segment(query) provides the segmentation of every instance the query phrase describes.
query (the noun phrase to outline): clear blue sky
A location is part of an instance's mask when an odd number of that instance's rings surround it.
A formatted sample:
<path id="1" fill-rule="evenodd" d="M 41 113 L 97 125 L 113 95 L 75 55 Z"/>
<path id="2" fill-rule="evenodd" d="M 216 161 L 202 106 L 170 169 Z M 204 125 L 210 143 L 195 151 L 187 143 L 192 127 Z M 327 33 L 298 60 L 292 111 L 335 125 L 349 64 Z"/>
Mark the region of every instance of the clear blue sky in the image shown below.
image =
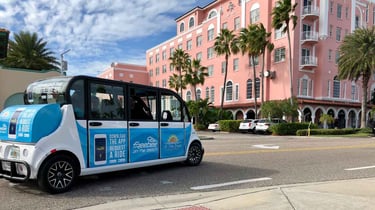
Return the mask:
<path id="1" fill-rule="evenodd" d="M 63 58 L 69 62 L 67 75 L 73 75 L 83 74 L 88 75 L 96 75 L 107 67 L 113 62 L 131 63 L 145 66 L 145 54 L 146 50 L 176 35 L 176 29 L 175 18 L 198 6 L 204 6 L 214 0 L 24 0 L 20 1 L 6 0 L 0 0 L 0 28 L 5 28 L 12 32 L 9 39 L 13 39 L 13 34 L 22 31 L 36 32 L 40 38 L 48 42 L 47 48 L 60 60 L 60 54 L 66 50 L 71 49 Z"/>

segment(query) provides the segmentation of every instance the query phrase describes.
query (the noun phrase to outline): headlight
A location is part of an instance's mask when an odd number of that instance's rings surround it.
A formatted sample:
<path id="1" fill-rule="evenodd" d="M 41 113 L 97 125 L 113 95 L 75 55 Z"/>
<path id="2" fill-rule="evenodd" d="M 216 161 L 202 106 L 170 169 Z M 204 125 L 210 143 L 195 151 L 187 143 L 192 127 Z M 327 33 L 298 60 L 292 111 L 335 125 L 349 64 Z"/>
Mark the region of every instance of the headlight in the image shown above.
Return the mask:
<path id="1" fill-rule="evenodd" d="M 19 147 L 15 146 L 11 146 L 9 150 L 9 158 L 12 159 L 19 159 L 20 157 L 20 151 Z"/>

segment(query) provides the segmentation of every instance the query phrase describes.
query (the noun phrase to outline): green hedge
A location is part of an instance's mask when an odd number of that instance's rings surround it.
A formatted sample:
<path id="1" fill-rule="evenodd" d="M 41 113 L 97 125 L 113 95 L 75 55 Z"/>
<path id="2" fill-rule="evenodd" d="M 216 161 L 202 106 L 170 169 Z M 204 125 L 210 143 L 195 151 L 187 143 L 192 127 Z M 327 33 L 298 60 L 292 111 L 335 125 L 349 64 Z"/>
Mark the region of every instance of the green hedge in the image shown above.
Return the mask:
<path id="1" fill-rule="evenodd" d="M 219 122 L 220 130 L 222 131 L 233 132 L 237 132 L 240 130 L 238 129 L 240 124 L 242 120 L 220 120 Z"/>
<path id="2" fill-rule="evenodd" d="M 270 127 L 270 131 L 271 131 L 273 135 L 296 135 L 297 131 L 300 130 L 306 129 L 307 130 L 309 126 L 309 123 L 281 123 L 279 124 L 275 124 Z M 311 124 L 310 127 L 310 129 L 315 128 L 317 128 L 317 125 L 313 124 Z"/>
<path id="3" fill-rule="evenodd" d="M 310 131 L 310 135 L 340 135 L 353 134 L 361 131 L 361 129 L 345 128 L 343 129 L 311 129 Z M 298 130 L 296 134 L 298 136 L 307 136 L 308 134 L 308 130 L 306 129 L 302 129 L 304 130 Z"/>

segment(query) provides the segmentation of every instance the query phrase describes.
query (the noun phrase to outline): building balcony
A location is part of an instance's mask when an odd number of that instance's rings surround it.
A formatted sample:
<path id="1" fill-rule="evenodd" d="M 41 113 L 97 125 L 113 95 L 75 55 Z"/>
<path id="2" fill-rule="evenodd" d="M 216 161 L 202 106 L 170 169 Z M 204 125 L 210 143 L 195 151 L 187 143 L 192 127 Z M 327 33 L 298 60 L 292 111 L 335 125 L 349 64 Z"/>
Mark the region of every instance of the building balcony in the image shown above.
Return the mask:
<path id="1" fill-rule="evenodd" d="M 310 5 L 311 6 L 304 6 L 302 12 L 302 19 L 313 19 L 311 20 L 319 18 L 319 14 L 320 12 L 318 7 Z"/>
<path id="2" fill-rule="evenodd" d="M 313 56 L 302 56 L 301 59 L 301 63 L 300 65 L 302 69 L 307 69 L 317 67 L 318 61 L 317 57 Z"/>
<path id="3" fill-rule="evenodd" d="M 318 42 L 319 38 L 318 33 L 314 31 L 303 31 L 301 35 L 301 40 L 302 44 L 307 43 L 309 43 L 314 44 Z"/>

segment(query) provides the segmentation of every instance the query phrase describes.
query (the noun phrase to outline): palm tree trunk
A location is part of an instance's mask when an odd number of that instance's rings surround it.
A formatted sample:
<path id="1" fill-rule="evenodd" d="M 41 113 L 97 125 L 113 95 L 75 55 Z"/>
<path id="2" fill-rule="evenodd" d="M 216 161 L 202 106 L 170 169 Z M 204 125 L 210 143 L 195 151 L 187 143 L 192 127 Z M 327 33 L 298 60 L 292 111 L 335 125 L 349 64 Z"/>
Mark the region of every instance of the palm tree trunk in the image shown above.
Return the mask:
<path id="1" fill-rule="evenodd" d="M 223 109 L 224 98 L 226 86 L 227 75 L 228 59 L 229 56 L 227 55 L 225 55 L 225 62 L 226 62 L 225 66 L 224 79 L 223 90 L 221 96 L 222 94 L 221 101 L 219 116 L 219 118 L 221 121 Z"/>
<path id="2" fill-rule="evenodd" d="M 261 90 L 261 106 L 263 105 L 264 101 L 264 69 L 265 57 L 265 53 L 263 53 L 262 56 L 262 60 L 261 75 L 261 81 L 262 85 Z"/>
<path id="3" fill-rule="evenodd" d="M 195 100 L 196 101 L 198 101 L 196 87 L 196 85 L 192 85 L 193 87 L 194 94 Z"/>
<path id="4" fill-rule="evenodd" d="M 256 69 L 254 63 L 255 65 L 255 61 L 254 56 L 251 56 L 252 61 L 253 65 L 253 75 L 254 81 L 253 85 L 254 89 L 254 103 L 255 115 L 255 119 L 259 118 L 256 116 L 258 116 L 257 111 L 257 98 L 256 91 L 257 93 L 256 86 Z"/>
<path id="5" fill-rule="evenodd" d="M 362 75 L 362 90 L 363 94 L 361 106 L 361 128 L 365 128 L 366 126 L 366 113 L 367 103 L 367 99 L 368 93 L 367 95 L 368 88 L 368 84 L 370 77 L 371 76 L 368 76 Z"/>

